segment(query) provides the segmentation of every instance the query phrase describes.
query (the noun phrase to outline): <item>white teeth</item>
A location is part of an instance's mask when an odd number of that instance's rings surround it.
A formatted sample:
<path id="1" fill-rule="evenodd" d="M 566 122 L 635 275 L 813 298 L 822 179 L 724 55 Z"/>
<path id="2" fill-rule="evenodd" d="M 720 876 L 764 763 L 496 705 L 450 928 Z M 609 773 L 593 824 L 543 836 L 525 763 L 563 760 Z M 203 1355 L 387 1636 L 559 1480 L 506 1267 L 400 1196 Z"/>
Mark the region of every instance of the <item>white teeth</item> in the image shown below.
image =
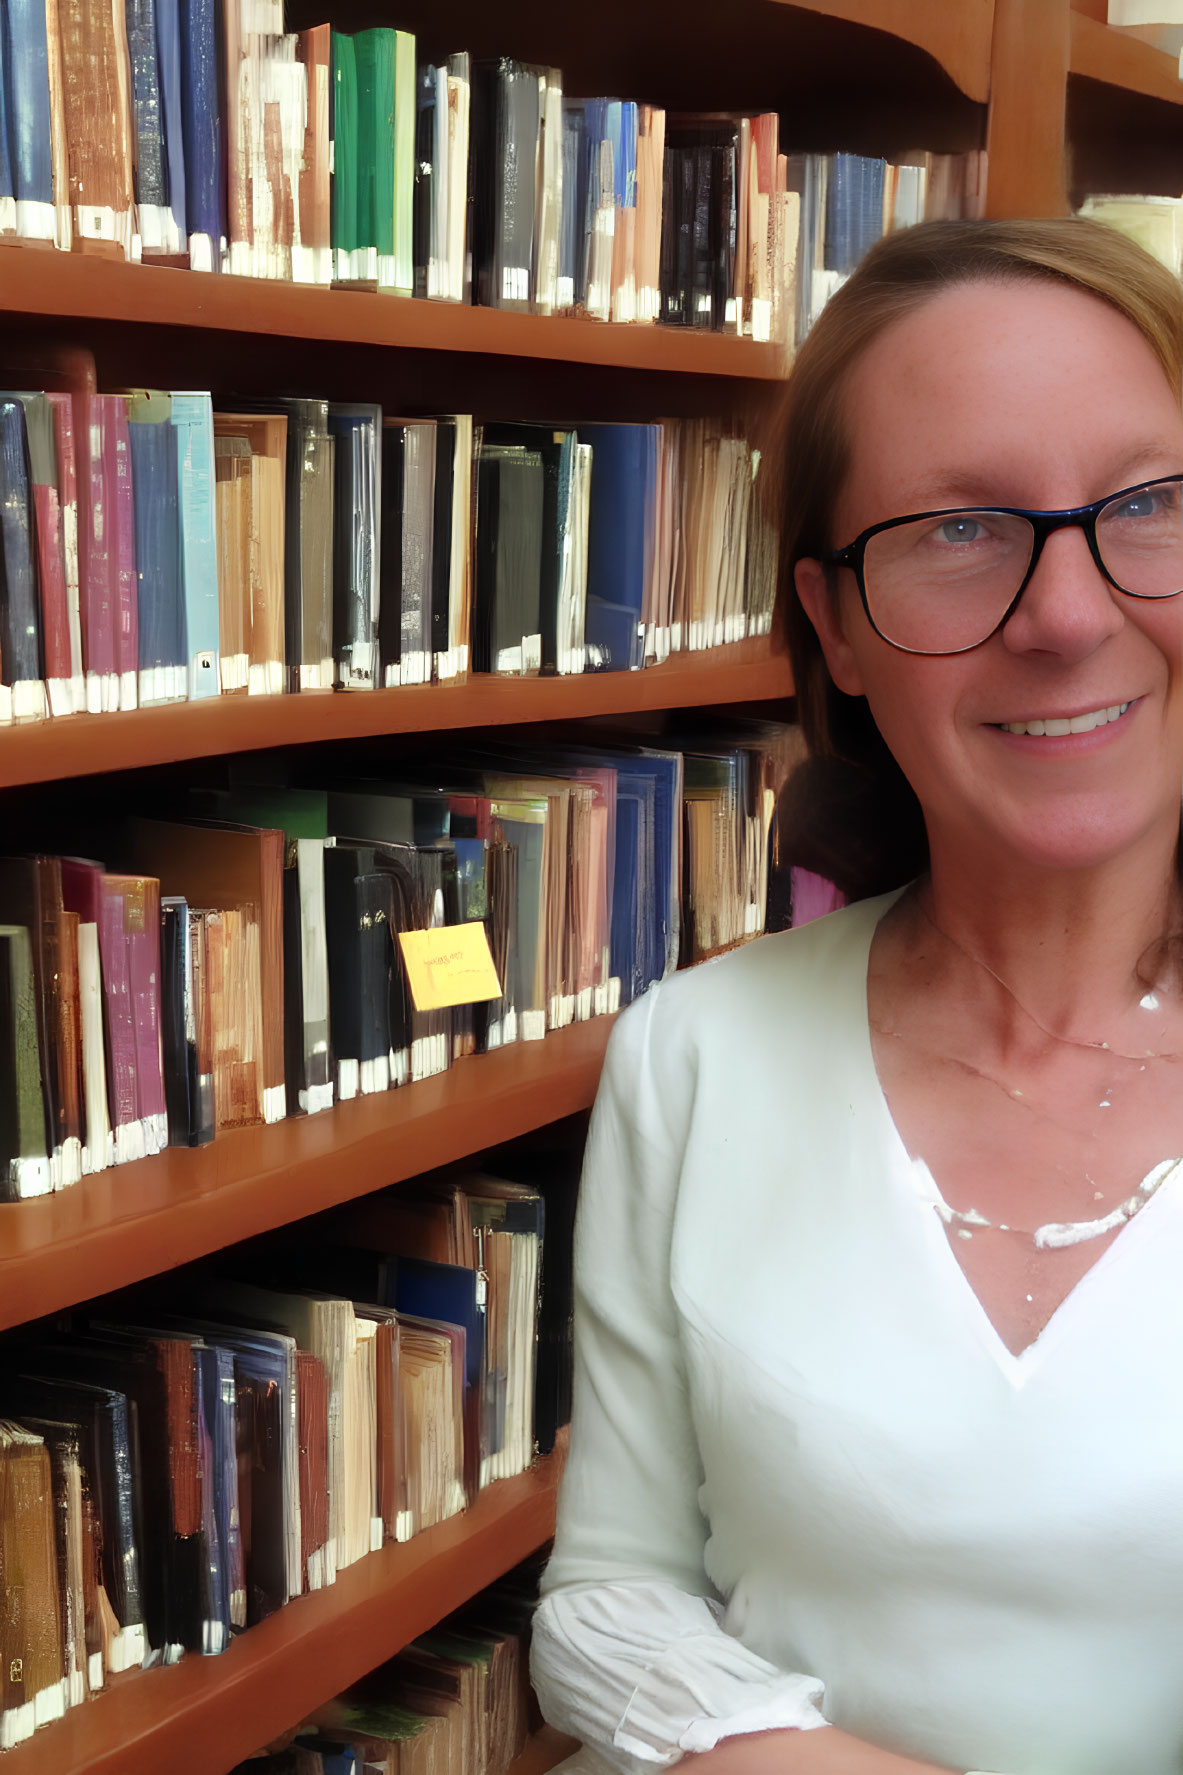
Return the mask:
<path id="1" fill-rule="evenodd" d="M 1095 710 L 1070 719 L 1054 718 L 1002 724 L 1004 731 L 1020 736 L 1027 735 L 1039 737 L 1085 733 L 1119 719 L 1130 708 L 1130 702 Z"/>

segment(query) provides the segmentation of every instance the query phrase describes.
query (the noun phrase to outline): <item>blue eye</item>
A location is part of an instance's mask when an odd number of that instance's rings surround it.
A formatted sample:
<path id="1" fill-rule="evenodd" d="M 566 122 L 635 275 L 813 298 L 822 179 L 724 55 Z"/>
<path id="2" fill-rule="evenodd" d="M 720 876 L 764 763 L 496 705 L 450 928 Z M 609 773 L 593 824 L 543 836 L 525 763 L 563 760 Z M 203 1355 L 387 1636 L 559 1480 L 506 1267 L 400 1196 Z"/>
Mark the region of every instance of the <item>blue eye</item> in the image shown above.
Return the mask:
<path id="1" fill-rule="evenodd" d="M 981 540 L 985 533 L 984 526 L 974 517 L 948 518 L 936 528 L 935 535 L 938 540 L 943 543 L 964 545 Z"/>

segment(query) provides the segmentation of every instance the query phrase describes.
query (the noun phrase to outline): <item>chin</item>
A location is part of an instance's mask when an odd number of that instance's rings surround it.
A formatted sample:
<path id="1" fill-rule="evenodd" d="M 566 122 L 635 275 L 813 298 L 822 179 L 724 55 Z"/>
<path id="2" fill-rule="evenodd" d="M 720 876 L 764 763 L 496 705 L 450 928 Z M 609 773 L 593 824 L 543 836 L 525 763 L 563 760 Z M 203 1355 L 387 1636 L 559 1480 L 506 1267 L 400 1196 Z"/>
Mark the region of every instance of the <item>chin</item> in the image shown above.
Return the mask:
<path id="1" fill-rule="evenodd" d="M 1000 849 L 1039 871 L 1078 872 L 1104 868 L 1138 851 L 1161 822 L 1146 811 L 1141 819 L 1128 803 L 1116 809 L 1110 804 L 1102 807 L 1060 803 L 1031 810 L 999 832 Z"/>

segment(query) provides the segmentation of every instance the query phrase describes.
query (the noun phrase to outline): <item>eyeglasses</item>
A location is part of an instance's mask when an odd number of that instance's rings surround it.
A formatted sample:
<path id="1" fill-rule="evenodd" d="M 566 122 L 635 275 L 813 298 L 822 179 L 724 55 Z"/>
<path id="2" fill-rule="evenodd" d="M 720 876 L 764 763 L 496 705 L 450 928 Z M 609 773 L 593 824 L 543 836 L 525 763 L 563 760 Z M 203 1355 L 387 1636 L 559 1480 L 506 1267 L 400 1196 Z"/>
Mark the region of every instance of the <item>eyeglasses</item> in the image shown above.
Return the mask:
<path id="1" fill-rule="evenodd" d="M 849 567 L 855 574 L 866 616 L 880 637 L 899 650 L 919 654 L 946 655 L 968 651 L 989 639 L 1011 616 L 1033 576 L 1047 538 L 1056 530 L 1077 526 L 1084 531 L 1094 562 L 1109 584 L 1125 595 L 1146 599 L 1170 598 L 1183 591 L 1183 474 L 1115 492 L 1090 505 L 1056 512 L 1015 508 L 962 508 L 906 515 L 867 528 L 846 547 L 825 553 L 824 564 Z"/>

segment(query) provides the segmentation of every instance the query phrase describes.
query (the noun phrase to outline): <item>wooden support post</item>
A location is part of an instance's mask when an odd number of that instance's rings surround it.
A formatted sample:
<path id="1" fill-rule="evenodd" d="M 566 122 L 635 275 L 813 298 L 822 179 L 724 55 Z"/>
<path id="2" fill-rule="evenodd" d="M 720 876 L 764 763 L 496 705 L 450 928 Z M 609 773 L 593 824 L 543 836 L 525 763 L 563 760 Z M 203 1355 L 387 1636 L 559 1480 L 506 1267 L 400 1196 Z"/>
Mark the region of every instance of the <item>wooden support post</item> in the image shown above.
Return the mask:
<path id="1" fill-rule="evenodd" d="M 1070 49 L 1070 0 L 995 0 L 987 138 L 988 159 L 986 213 L 990 217 L 1051 216 L 1068 213 L 1065 143 L 1065 108 Z"/>

